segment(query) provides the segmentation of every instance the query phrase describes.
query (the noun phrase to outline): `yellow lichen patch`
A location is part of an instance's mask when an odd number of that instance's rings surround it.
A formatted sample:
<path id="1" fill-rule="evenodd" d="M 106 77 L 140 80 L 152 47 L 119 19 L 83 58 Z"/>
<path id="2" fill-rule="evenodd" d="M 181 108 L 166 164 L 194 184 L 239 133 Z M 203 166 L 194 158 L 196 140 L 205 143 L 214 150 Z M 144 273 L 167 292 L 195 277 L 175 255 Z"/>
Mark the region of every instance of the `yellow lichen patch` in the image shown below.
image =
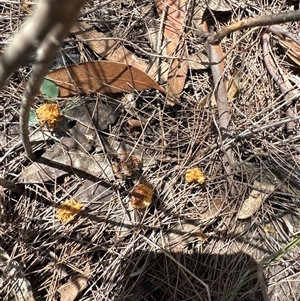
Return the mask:
<path id="1" fill-rule="evenodd" d="M 144 209 L 151 205 L 152 201 L 153 193 L 153 186 L 149 183 L 145 183 L 141 184 L 138 184 L 135 188 L 131 196 L 131 206 L 136 209 Z"/>
<path id="2" fill-rule="evenodd" d="M 200 169 L 196 167 L 197 168 L 191 168 L 186 171 L 186 175 L 185 176 L 186 182 L 190 183 L 195 182 L 200 183 L 198 184 L 203 184 L 205 181 L 205 177 L 203 173 Z"/>
<path id="3" fill-rule="evenodd" d="M 52 104 L 46 103 L 39 107 L 36 111 L 37 118 L 41 126 L 46 125 L 49 129 L 53 129 L 57 127 L 62 119 L 62 115 L 57 104 Z"/>
<path id="4" fill-rule="evenodd" d="M 83 207 L 83 205 L 75 200 L 73 199 L 67 199 L 66 201 L 57 207 L 57 211 L 56 218 L 64 222 L 67 222 L 73 220 L 75 215 L 76 214 L 81 211 L 81 210 Z"/>

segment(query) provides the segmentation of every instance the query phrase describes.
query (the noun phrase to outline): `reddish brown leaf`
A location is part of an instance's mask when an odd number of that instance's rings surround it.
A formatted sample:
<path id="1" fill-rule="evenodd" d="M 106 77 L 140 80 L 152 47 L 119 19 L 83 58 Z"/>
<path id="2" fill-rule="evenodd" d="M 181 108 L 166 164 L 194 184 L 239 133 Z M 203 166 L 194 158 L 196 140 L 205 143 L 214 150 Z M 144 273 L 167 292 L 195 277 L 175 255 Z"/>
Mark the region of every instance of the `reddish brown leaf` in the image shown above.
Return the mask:
<path id="1" fill-rule="evenodd" d="M 95 92 L 104 94 L 109 93 L 132 92 L 136 90 L 152 89 L 156 89 L 164 93 L 166 91 L 160 86 L 144 72 L 131 66 L 125 64 L 105 61 L 95 61 L 74 65 L 70 65 L 56 70 L 49 73 L 48 78 L 53 79 L 59 88 L 61 98 L 80 93 L 86 94 Z"/>
<path id="2" fill-rule="evenodd" d="M 299 60 L 300 52 L 300 47 L 298 43 L 290 38 L 289 37 L 283 38 L 278 37 L 279 42 L 280 44 L 286 52 L 287 56 L 295 63 L 299 66 L 300 66 L 300 58 Z"/>
<path id="3" fill-rule="evenodd" d="M 140 120 L 132 119 L 134 118 L 129 118 L 127 121 L 127 122 L 131 128 L 142 128 L 142 124 L 143 125 L 141 121 Z"/>
<path id="4" fill-rule="evenodd" d="M 184 61 L 180 62 L 180 61 L 176 59 L 172 61 L 168 75 L 168 83 L 167 92 L 173 96 L 178 97 L 180 96 L 185 85 L 188 67 L 187 61 Z M 183 50 L 182 53 L 184 52 Z"/>
<path id="5" fill-rule="evenodd" d="M 186 0 L 154 0 L 158 13 L 161 17 L 166 5 L 167 9 L 167 13 L 164 31 L 164 36 L 167 38 L 173 40 L 168 45 L 167 50 L 168 54 L 173 53 L 178 43 L 178 37 L 182 32 L 182 28 L 184 24 L 185 15 L 186 9 Z"/>
<path id="6" fill-rule="evenodd" d="M 165 23 L 164 34 L 165 38 L 170 39 L 170 43 L 168 43 L 166 47 L 166 51 L 167 55 L 180 57 L 171 62 L 170 69 L 168 76 L 168 85 L 167 92 L 172 96 L 179 97 L 184 87 L 186 79 L 188 67 L 187 63 L 183 60 L 180 62 L 181 57 L 182 58 L 186 57 L 185 43 L 182 37 L 184 23 L 186 10 L 186 0 L 154 0 L 157 10 L 161 17 L 163 10 L 167 7 L 166 21 Z"/>
<path id="7" fill-rule="evenodd" d="M 130 128 L 130 133 L 134 136 L 132 137 L 136 137 L 139 136 L 142 132 L 143 129 L 142 128 L 143 125 L 141 121 L 139 120 L 133 119 L 131 118 L 127 120 L 127 122 Z"/>
<path id="8" fill-rule="evenodd" d="M 85 22 L 79 22 L 71 28 L 71 32 L 76 38 L 83 41 L 87 45 L 95 52 L 109 61 L 122 63 L 130 65 L 145 72 L 148 67 L 148 63 L 137 56 L 129 50 L 122 45 L 119 46 L 119 41 L 110 36 L 106 33 L 99 32 L 96 30 L 89 24 Z M 150 69 L 148 75 L 154 78 L 156 73 Z"/>

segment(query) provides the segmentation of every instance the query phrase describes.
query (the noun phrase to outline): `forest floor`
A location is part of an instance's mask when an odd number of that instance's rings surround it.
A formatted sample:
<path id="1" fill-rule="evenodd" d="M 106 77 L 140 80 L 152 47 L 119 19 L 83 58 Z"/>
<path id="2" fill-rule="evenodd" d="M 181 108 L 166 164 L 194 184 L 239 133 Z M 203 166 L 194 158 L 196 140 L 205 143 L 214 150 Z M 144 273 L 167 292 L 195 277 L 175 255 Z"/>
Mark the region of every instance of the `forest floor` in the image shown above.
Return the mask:
<path id="1" fill-rule="evenodd" d="M 30 135 L 37 164 L 27 158 L 20 139 L 19 120 L 21 99 L 34 62 L 34 56 L 8 80 L 0 95 L 0 157 L 2 177 L 25 186 L 21 194 L 5 189 L 0 190 L 0 299 L 5 300 L 27 300 L 13 295 L 15 276 L 8 272 L 8 262 L 15 262 L 30 285 L 35 300 L 108 300 L 112 301 L 175 300 L 266 300 L 265 291 L 271 300 L 300 300 L 300 250 L 298 245 L 300 229 L 300 152 L 299 102 L 297 98 L 285 98 L 290 91 L 299 95 L 300 75 L 300 44 L 281 37 L 264 26 L 237 31 L 224 38 L 220 44 L 224 57 L 223 79 L 226 86 L 229 114 L 226 138 L 222 133 L 215 94 L 214 74 L 208 63 L 206 46 L 199 27 L 204 19 L 217 30 L 236 21 L 265 14 L 299 10 L 299 3 L 295 1 L 231 1 L 208 1 L 213 9 L 208 9 L 204 1 L 187 1 L 189 6 L 184 19 L 186 29 L 182 38 L 186 46 L 187 70 L 180 95 L 173 99 L 157 89 L 139 89 L 126 93 L 105 93 L 75 94 L 54 99 L 63 114 L 60 126 L 52 131 L 36 122 L 35 110 L 48 101 L 41 94 L 37 96 L 30 119 Z M 158 52 L 152 41 L 162 35 L 161 19 L 154 1 L 107 1 L 93 0 L 87 2 L 80 14 L 77 25 L 61 48 L 51 70 L 73 64 L 84 67 L 87 62 L 103 60 L 133 64 L 141 70 L 144 65 L 149 76 L 162 87 L 167 88 L 166 77 L 158 75 L 156 67 L 170 66 L 170 56 Z M 0 52 L 4 50 L 36 5 L 32 1 L 0 1 Z M 84 206 L 71 221 L 65 222 L 57 218 L 58 207 L 67 199 L 74 199 Z M 135 209 L 133 198 L 138 184 L 153 186 L 152 204 L 144 209 Z M 289 90 L 283 93 L 266 66 L 266 51 L 273 61 L 277 75 L 289 84 Z M 205 176 L 204 183 L 186 182 L 186 172 L 191 168 L 199 168 Z M 279 25 L 299 42 L 299 22 Z M 250 207 L 259 204 L 247 217 L 240 218 L 244 202 L 252 197 Z M 10 260 L 3 260 L 5 252 Z"/>

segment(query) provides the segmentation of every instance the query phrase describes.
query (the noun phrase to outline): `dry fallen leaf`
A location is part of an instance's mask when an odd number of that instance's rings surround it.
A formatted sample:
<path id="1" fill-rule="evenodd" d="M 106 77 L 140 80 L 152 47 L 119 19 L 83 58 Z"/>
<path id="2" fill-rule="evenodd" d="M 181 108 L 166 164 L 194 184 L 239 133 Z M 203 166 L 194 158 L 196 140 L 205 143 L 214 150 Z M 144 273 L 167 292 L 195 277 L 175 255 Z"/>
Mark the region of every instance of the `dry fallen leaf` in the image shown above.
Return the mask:
<path id="1" fill-rule="evenodd" d="M 103 178 L 107 180 L 114 180 L 114 175 L 112 169 L 108 163 L 105 155 L 94 155 L 94 156 L 75 150 L 65 151 L 59 144 L 55 144 L 52 148 L 47 150 L 37 161 L 23 170 L 19 178 L 19 182 L 24 183 L 43 183 L 49 181 L 53 181 L 57 178 L 68 173 L 73 173 L 78 171 L 82 171 L 90 175 Z"/>
<path id="2" fill-rule="evenodd" d="M 215 11 L 226 12 L 231 11 L 231 10 L 230 6 L 228 2 L 224 0 L 207 0 L 207 4 L 210 9 Z"/>
<path id="3" fill-rule="evenodd" d="M 71 32 L 77 39 L 82 41 L 98 54 L 105 58 L 109 61 L 123 63 L 134 67 L 141 70 L 145 73 L 148 67 L 148 63 L 137 56 L 125 47 L 123 45 L 119 45 L 119 41 L 115 40 L 110 36 L 107 33 L 99 32 L 92 27 L 91 25 L 85 22 L 79 22 L 71 28 Z M 150 71 L 146 73 L 154 79 L 155 73 Z"/>
<path id="4" fill-rule="evenodd" d="M 80 292 L 84 290 L 87 286 L 88 279 L 88 275 L 90 272 L 90 267 L 88 266 L 85 270 L 83 275 L 77 275 L 72 277 L 68 282 L 63 285 L 57 290 L 60 295 L 60 300 L 63 301 L 74 301 Z"/>
<path id="5" fill-rule="evenodd" d="M 11 259 L 4 249 L 0 248 L 0 286 L 3 290 L 4 282 L 11 278 L 13 280 L 12 285 L 9 290 L 13 293 L 14 297 L 13 299 L 8 299 L 6 300 L 23 301 L 35 301 L 32 291 L 32 287 L 30 283 L 24 276 L 20 266 L 17 261 Z M 2 272 L 5 271 L 5 274 Z"/>
<path id="6" fill-rule="evenodd" d="M 228 83 L 226 83 L 226 87 L 228 99 L 228 102 L 232 102 L 239 95 L 240 91 L 240 73 L 239 71 L 235 69 Z M 201 99 L 198 104 L 198 108 L 204 108 L 217 106 L 217 103 L 215 95 L 212 90 L 210 92 Z"/>
<path id="7" fill-rule="evenodd" d="M 227 90 L 228 100 L 229 102 L 233 100 L 234 98 L 238 97 L 240 90 L 240 71 L 236 69 L 234 69 L 233 73 L 229 81 L 226 86 Z"/>
<path id="8" fill-rule="evenodd" d="M 223 210 L 224 200 L 221 199 L 223 198 L 212 198 L 214 199 L 210 200 L 209 205 L 208 205 L 206 210 L 200 215 L 200 219 L 203 221 L 214 218 L 215 217 Z"/>
<path id="9" fill-rule="evenodd" d="M 149 183 L 147 183 L 137 184 L 131 196 L 131 206 L 135 209 L 144 209 L 150 206 L 152 202 L 153 192 L 153 186 Z"/>
<path id="10" fill-rule="evenodd" d="M 299 66 L 300 66 L 300 46 L 297 42 L 292 40 L 291 38 L 285 37 L 284 39 L 279 37 L 278 38 L 280 44 L 286 52 L 287 56 L 295 63 Z"/>
<path id="11" fill-rule="evenodd" d="M 246 219 L 250 217 L 257 212 L 263 203 L 275 189 L 274 185 L 268 183 L 255 181 L 253 185 L 255 187 L 251 192 L 249 198 L 245 200 L 240 210 L 237 214 L 237 218 L 240 219 Z"/>
<path id="12" fill-rule="evenodd" d="M 163 248 L 167 247 L 171 252 L 176 252 L 181 251 L 189 244 L 199 240 L 203 242 L 207 242 L 207 237 L 197 226 L 198 222 L 195 220 L 181 220 L 176 226 L 170 229 L 165 233 L 163 234 L 163 238 L 159 238 L 158 245 L 162 246 Z"/>
<path id="13" fill-rule="evenodd" d="M 122 63 L 118 63 L 105 61 L 93 61 L 74 65 L 70 65 L 56 70 L 49 73 L 47 77 L 53 80 L 57 85 L 59 87 L 60 97 L 65 97 L 82 93 L 87 94 L 96 92 L 99 93 L 109 93 L 132 92 L 136 90 L 152 89 L 156 89 L 164 93 L 166 91 L 151 78 L 147 74 L 140 70 Z"/>
<path id="14" fill-rule="evenodd" d="M 164 36 L 169 42 L 166 47 L 166 54 L 170 56 L 175 56 L 179 58 L 171 61 L 170 67 L 168 75 L 168 86 L 167 91 L 171 96 L 179 97 L 184 87 L 186 79 L 188 69 L 188 65 L 186 61 L 181 59 L 186 57 L 186 49 L 184 40 L 183 35 L 184 30 L 183 28 L 185 23 L 186 5 L 187 5 L 186 0 L 154 0 L 159 15 L 161 16 L 164 10 L 167 9 L 164 31 Z"/>

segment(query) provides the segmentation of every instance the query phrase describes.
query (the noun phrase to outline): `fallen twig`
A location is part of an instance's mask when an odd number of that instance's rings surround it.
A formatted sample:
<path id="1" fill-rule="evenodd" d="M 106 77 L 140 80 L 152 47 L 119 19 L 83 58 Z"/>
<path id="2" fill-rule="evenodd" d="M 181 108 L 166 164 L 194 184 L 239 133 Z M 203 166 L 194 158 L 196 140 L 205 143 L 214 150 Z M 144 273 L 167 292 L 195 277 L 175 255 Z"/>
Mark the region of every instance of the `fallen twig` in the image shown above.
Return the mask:
<path id="1" fill-rule="evenodd" d="M 299 45 L 300 47 L 300 43 L 296 37 L 289 31 L 285 28 L 279 25 L 273 25 L 269 27 L 268 28 L 268 32 L 270 32 L 274 34 L 283 39 L 288 38 L 289 38 Z"/>
<path id="2" fill-rule="evenodd" d="M 290 83 L 288 79 L 276 63 L 273 55 L 269 46 L 269 34 L 264 34 L 262 38 L 263 48 L 263 53 L 264 61 L 268 71 L 278 86 L 279 86 L 280 90 L 284 95 L 285 100 L 293 99 L 294 103 L 296 99 L 296 94 L 291 83 Z M 294 131 L 295 125 L 294 121 L 290 121 L 286 123 L 286 128 L 288 136 L 292 135 Z M 286 117 L 294 117 L 295 113 L 293 109 L 291 104 L 286 105 Z"/>
<path id="3" fill-rule="evenodd" d="M 30 107 L 32 106 L 35 96 L 38 92 L 44 77 L 47 73 L 51 63 L 59 47 L 75 20 L 85 0 L 62 0 L 43 0 L 38 3 L 37 7 L 32 16 L 14 38 L 12 42 L 2 57 L 0 64 L 0 90 L 11 73 L 27 61 L 29 54 L 34 51 L 36 47 L 39 47 L 37 54 L 37 62 L 34 66 L 32 73 L 28 82 L 26 88 L 22 101 L 20 116 L 20 128 L 21 136 L 27 156 L 34 161 L 35 158 L 32 151 L 29 137 L 28 124 Z"/>
<path id="4" fill-rule="evenodd" d="M 218 44 L 222 41 L 222 39 L 231 33 L 235 31 L 258 26 L 262 27 L 263 26 L 273 25 L 295 21 L 300 21 L 300 11 L 293 11 L 291 12 L 285 12 L 274 15 L 274 14 L 260 16 L 258 17 L 241 20 L 225 27 L 216 33 L 211 35 L 207 37 L 207 42 L 213 45 Z"/>
<path id="5" fill-rule="evenodd" d="M 234 164 L 233 152 L 230 145 L 228 148 L 223 147 L 223 143 L 229 136 L 228 130 L 229 120 L 229 110 L 227 93 L 226 86 L 223 79 L 224 67 L 223 62 L 216 64 L 212 63 L 219 62 L 224 55 L 220 46 L 221 45 L 212 45 L 207 42 L 207 51 L 209 59 L 211 66 L 211 70 L 215 86 L 214 91 L 217 101 L 220 131 L 220 137 L 221 141 L 222 149 L 224 153 L 223 160 L 224 167 L 227 174 L 230 188 L 230 191 L 232 195 L 235 193 L 234 183 L 232 174 L 231 169 Z M 204 31 L 209 32 L 206 22 L 203 26 Z"/>

